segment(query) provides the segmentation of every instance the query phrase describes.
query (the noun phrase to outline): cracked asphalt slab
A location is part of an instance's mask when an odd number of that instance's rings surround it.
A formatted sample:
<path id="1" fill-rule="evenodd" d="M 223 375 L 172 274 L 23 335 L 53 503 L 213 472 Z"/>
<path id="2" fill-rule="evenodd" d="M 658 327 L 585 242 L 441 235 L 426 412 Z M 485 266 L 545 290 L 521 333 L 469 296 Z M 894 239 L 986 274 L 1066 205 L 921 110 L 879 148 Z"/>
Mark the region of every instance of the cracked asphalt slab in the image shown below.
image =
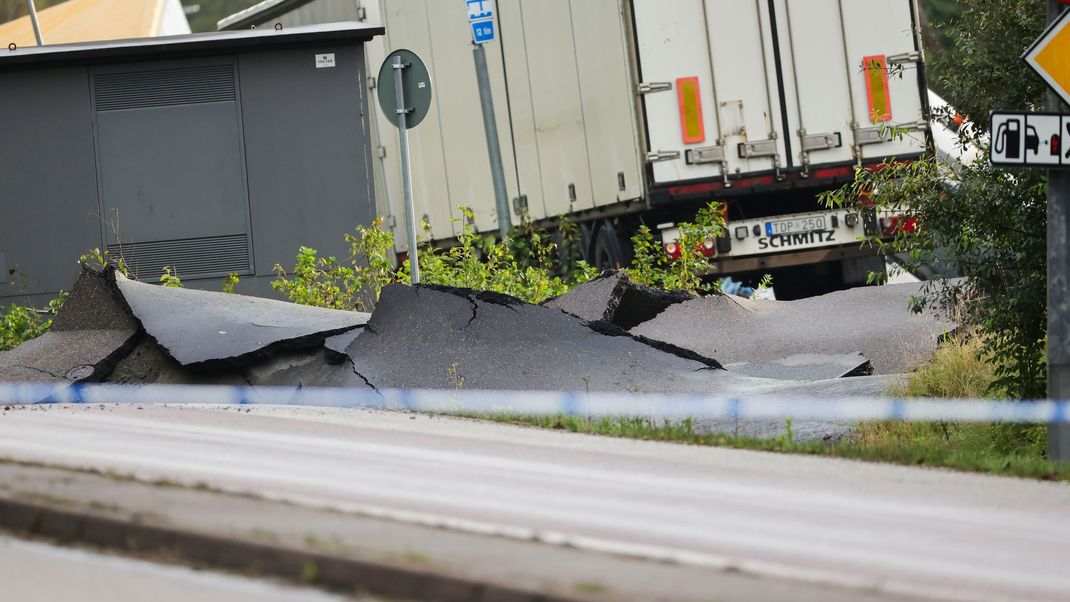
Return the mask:
<path id="1" fill-rule="evenodd" d="M 347 349 L 356 370 L 380 388 L 465 388 L 489 390 L 565 390 L 691 393 L 724 393 L 757 390 L 768 391 L 784 387 L 786 382 L 736 375 L 719 368 L 717 361 L 655 341 L 645 342 L 609 324 L 583 321 L 556 309 L 527 304 L 510 297 L 442 287 L 392 285 L 383 289 L 379 306 L 361 336 Z M 871 392 L 876 381 L 860 379 L 851 383 L 859 391 Z M 810 389 L 818 390 L 822 385 L 811 383 Z M 837 391 L 846 385 L 836 383 Z"/>
<path id="2" fill-rule="evenodd" d="M 100 381 L 107 377 L 116 362 L 133 346 L 139 327 L 126 309 L 109 291 L 107 282 L 99 275 L 89 270 L 83 270 L 71 291 L 63 310 L 55 318 L 49 331 L 37 338 L 26 342 L 12 350 L 0 353 L 0 381 L 15 382 L 89 382 Z"/>
<path id="3" fill-rule="evenodd" d="M 695 298 L 692 294 L 681 291 L 665 291 L 632 282 L 625 272 L 610 271 L 591 281 L 583 284 L 557 298 L 544 302 L 543 306 L 558 309 L 589 322 L 608 322 L 626 330 L 652 319 L 671 305 Z"/>
<path id="4" fill-rule="evenodd" d="M 272 347 L 320 347 L 327 337 L 349 331 L 364 325 L 370 314 L 319 308 L 261 298 L 190 289 L 170 288 L 133 281 L 117 274 L 115 279 L 119 291 L 148 335 L 163 347 L 180 365 L 241 364 L 257 354 L 267 355 Z"/>
<path id="5" fill-rule="evenodd" d="M 860 353 L 838 355 L 822 354 L 798 354 L 779 359 L 760 362 L 743 362 L 727 364 L 723 367 L 728 371 L 755 377 L 788 380 L 814 381 L 872 375 L 874 369 L 870 360 Z"/>
<path id="6" fill-rule="evenodd" d="M 941 339 L 958 329 L 955 323 L 935 313 L 914 314 L 909 308 L 910 297 L 922 295 L 923 284 L 907 283 L 855 288 L 797 301 L 752 300 L 726 295 L 710 295 L 670 306 L 656 317 L 632 329 L 632 333 L 673 344 L 728 363 L 767 363 L 772 358 L 786 358 L 800 354 L 840 355 L 857 351 L 870 360 L 876 374 L 896 374 L 909 372 L 923 365 L 932 357 Z"/>

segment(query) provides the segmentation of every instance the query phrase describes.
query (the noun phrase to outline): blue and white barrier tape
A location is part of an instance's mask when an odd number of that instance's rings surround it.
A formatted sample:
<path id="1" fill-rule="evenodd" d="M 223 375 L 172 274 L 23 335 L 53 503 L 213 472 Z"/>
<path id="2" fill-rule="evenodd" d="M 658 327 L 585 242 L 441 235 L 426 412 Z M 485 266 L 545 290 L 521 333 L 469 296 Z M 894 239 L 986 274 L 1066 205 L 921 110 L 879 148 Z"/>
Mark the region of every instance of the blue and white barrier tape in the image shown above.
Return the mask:
<path id="1" fill-rule="evenodd" d="M 821 398 L 798 396 L 729 396 L 456 390 L 385 390 L 325 388 L 279 388 L 171 385 L 88 385 L 0 384 L 0 405 L 67 404 L 132 404 L 263 405 L 383 409 L 441 413 L 503 413 L 527 415 L 572 415 L 598 418 L 627 416 L 646 417 L 658 420 L 685 420 L 781 419 L 850 421 L 877 420 L 1029 423 L 1070 423 L 1070 401 L 1029 401 L 1015 402 L 980 400 L 906 399 L 872 397 L 856 398 Z"/>

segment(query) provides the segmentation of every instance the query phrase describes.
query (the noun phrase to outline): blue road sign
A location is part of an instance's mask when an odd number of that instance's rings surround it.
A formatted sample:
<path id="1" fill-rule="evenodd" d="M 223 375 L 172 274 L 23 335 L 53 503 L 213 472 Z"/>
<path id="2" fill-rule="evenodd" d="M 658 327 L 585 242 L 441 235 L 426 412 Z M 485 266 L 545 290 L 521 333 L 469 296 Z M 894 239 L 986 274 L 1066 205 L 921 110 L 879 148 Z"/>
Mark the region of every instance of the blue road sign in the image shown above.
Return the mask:
<path id="1" fill-rule="evenodd" d="M 469 20 L 472 28 L 473 39 L 475 43 L 480 44 L 491 42 L 495 39 L 495 31 L 493 17 L 493 5 L 492 0 L 466 0 Z"/>

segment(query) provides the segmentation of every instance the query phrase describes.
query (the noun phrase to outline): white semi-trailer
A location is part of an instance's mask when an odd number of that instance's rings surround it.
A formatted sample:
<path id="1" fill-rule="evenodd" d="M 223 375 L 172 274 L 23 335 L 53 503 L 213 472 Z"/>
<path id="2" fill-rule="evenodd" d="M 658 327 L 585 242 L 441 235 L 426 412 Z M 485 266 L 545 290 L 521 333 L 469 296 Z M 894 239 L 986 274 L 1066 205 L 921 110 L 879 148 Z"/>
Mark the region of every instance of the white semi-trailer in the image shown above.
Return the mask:
<path id="1" fill-rule="evenodd" d="M 930 149 L 916 0 L 497 0 L 494 4 L 497 39 L 486 48 L 513 222 L 522 213 L 547 225 L 566 215 L 583 226 L 585 256 L 602 266 L 628 262 L 631 235 L 641 223 L 659 232 L 671 252 L 675 222 L 685 221 L 709 200 L 727 203 L 728 235 L 708 246 L 722 274 L 818 264 L 829 279 L 859 280 L 882 259 L 857 243 L 864 233 L 891 229 L 902 220 L 820 206 L 817 196 L 851 179 L 855 166 L 872 166 L 891 159 L 911 161 Z M 410 135 L 417 217 L 426 219 L 436 240 L 447 241 L 461 231 L 459 205 L 473 209 L 477 231 L 497 231 L 494 194 L 476 80 L 471 33 L 464 0 L 269 0 L 221 21 L 220 29 L 357 19 L 385 26 L 386 34 L 368 45 L 369 74 L 392 49 L 408 48 L 423 57 L 432 75 L 435 97 L 430 115 Z M 379 157 L 375 175 L 378 207 L 396 233 L 400 252 L 406 248 L 397 135 L 376 107 L 373 134 Z"/>

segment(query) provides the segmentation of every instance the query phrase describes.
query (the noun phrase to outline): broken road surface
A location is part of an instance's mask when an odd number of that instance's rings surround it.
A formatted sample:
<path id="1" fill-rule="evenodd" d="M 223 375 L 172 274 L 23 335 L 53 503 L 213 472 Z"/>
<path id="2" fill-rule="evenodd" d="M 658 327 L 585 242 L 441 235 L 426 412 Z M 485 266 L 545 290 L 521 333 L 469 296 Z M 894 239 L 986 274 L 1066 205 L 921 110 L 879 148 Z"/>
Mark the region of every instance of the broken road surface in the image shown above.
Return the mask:
<path id="1" fill-rule="evenodd" d="M 857 351 L 870 360 L 877 374 L 906 373 L 928 362 L 942 337 L 954 332 L 958 326 L 931 313 L 915 314 L 908 309 L 911 296 L 922 296 L 922 284 L 908 283 L 856 288 L 796 301 L 771 301 L 743 299 L 726 295 L 710 295 L 670 306 L 656 317 L 632 329 L 631 333 L 670 343 L 727 362 L 767 363 L 802 354 L 838 355 Z"/>

